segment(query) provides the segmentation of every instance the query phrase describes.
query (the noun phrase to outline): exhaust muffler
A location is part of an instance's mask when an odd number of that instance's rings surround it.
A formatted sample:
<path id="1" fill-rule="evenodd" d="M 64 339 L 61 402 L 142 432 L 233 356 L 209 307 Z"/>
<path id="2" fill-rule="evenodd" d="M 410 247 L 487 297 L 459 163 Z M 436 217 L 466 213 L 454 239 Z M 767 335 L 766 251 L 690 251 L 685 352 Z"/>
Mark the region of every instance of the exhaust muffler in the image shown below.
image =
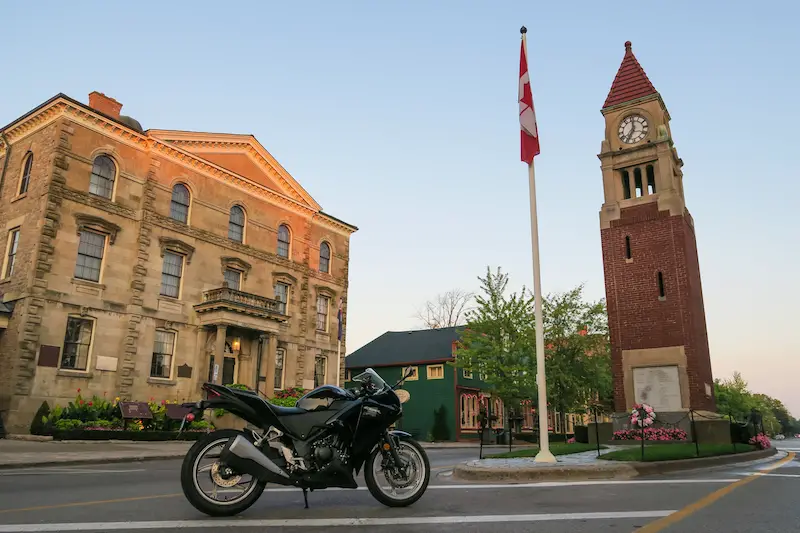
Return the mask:
<path id="1" fill-rule="evenodd" d="M 241 435 L 228 442 L 220 453 L 220 460 L 241 474 L 249 474 L 262 481 L 269 481 L 279 483 L 290 478 L 289 474 L 277 465 L 243 436 Z"/>

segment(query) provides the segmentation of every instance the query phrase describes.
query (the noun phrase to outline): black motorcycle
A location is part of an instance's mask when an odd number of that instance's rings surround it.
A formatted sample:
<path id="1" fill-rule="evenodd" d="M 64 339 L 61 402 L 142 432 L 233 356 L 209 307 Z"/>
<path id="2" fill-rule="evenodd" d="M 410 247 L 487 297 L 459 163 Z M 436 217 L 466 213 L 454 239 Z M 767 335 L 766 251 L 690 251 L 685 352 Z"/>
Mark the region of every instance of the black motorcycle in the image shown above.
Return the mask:
<path id="1" fill-rule="evenodd" d="M 408 375 L 404 376 L 396 385 L 390 386 L 371 368 L 352 379 L 358 386 L 348 390 L 328 385 L 317 388 L 302 397 L 295 407 L 280 407 L 265 401 L 256 392 L 234 389 L 210 383 L 202 385 L 207 399 L 182 405 L 190 408 L 195 417 L 207 409 L 223 409 L 249 422 L 249 427 L 243 431 L 229 429 L 214 431 L 198 440 L 185 456 L 181 471 L 181 485 L 186 498 L 198 510 L 212 516 L 231 516 L 246 510 L 260 497 L 267 483 L 301 488 L 308 509 L 308 491 L 330 488 L 357 489 L 355 477 L 364 466 L 366 486 L 374 498 L 391 508 L 412 505 L 424 494 L 430 479 L 430 467 L 426 452 L 408 433 L 389 429 L 402 415 L 401 395 L 408 399 L 407 391 L 396 391 Z"/>

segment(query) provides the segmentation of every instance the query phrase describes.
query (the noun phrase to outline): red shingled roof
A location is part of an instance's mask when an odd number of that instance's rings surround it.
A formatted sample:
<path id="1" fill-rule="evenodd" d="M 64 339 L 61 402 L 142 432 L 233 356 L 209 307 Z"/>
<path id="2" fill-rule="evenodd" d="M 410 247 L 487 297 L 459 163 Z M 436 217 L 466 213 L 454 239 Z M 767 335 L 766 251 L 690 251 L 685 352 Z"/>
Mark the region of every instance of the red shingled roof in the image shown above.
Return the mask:
<path id="1" fill-rule="evenodd" d="M 631 41 L 625 42 L 625 55 L 615 78 L 603 107 L 604 109 L 608 107 L 653 94 L 657 92 L 631 50 Z"/>

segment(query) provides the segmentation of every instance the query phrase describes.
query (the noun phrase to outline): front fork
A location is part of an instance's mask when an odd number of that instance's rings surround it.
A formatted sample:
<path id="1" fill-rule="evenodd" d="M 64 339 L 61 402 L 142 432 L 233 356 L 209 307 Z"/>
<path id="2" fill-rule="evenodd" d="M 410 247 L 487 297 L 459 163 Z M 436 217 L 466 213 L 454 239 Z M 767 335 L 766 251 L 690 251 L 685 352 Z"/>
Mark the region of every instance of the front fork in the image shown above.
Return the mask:
<path id="1" fill-rule="evenodd" d="M 407 463 L 402 459 L 398 451 L 399 439 L 391 435 L 387 429 L 384 435 L 384 442 L 382 445 L 382 449 L 385 457 L 388 455 L 395 467 L 405 474 Z"/>

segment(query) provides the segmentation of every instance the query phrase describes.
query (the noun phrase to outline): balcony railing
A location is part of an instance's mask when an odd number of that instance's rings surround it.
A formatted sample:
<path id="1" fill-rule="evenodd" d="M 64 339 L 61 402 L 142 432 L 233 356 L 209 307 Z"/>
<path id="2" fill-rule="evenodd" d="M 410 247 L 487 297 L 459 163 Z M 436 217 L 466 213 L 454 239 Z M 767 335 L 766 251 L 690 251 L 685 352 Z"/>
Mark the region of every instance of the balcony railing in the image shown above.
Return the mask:
<path id="1" fill-rule="evenodd" d="M 196 311 L 200 313 L 225 308 L 235 311 L 262 316 L 276 315 L 285 318 L 286 310 L 286 303 L 273 299 L 225 287 L 204 291 L 201 303 L 194 306 Z"/>

